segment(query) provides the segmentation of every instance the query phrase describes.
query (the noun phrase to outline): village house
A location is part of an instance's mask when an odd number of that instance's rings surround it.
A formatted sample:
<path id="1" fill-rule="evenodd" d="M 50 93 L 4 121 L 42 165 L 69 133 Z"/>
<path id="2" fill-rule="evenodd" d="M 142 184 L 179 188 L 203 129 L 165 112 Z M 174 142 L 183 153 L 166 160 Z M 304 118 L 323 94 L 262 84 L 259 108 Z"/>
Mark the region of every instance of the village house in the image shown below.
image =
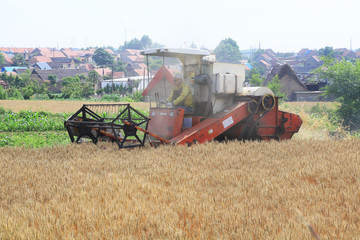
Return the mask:
<path id="1" fill-rule="evenodd" d="M 280 91 L 285 94 L 287 99 L 290 101 L 296 101 L 300 100 L 297 97 L 297 93 L 304 92 L 308 91 L 305 85 L 299 79 L 292 68 L 287 64 L 282 65 L 278 64 L 272 70 L 268 75 L 264 82 L 264 86 L 268 85 L 269 82 L 271 82 L 273 78 L 277 75 L 280 81 Z"/>
<path id="2" fill-rule="evenodd" d="M 52 58 L 52 62 L 48 64 L 50 65 L 52 69 L 75 69 L 75 62 L 73 58 Z"/>
<path id="3" fill-rule="evenodd" d="M 19 54 L 23 57 L 25 61 L 29 60 L 31 56 L 31 52 L 35 49 L 31 48 L 13 48 L 9 49 L 15 54 Z"/>
<path id="4" fill-rule="evenodd" d="M 304 63 L 304 67 L 309 69 L 309 71 L 310 71 L 319 67 L 323 64 L 323 63 L 319 56 L 315 56 L 313 55 L 307 58 L 306 59 Z"/>
<path id="5" fill-rule="evenodd" d="M 136 63 L 128 63 L 126 67 L 127 75 L 128 76 L 144 76 L 144 75 L 146 72 L 147 66 L 143 63 L 138 63 L 134 62 Z"/>
<path id="6" fill-rule="evenodd" d="M 274 51 L 270 49 L 268 49 L 263 52 L 265 53 L 260 53 L 255 56 L 254 59 L 258 64 L 267 70 L 271 70 L 273 66 L 274 66 L 279 62 Z"/>
<path id="7" fill-rule="evenodd" d="M 305 58 L 307 58 L 313 56 L 318 56 L 318 52 L 315 50 L 311 50 L 307 48 L 304 48 L 300 50 L 296 55 L 296 59 L 301 60 Z"/>
<path id="8" fill-rule="evenodd" d="M 34 56 L 30 58 L 29 64 L 32 65 L 38 62 L 42 62 L 51 63 L 52 61 L 52 59 L 46 56 Z"/>
<path id="9" fill-rule="evenodd" d="M 59 85 L 61 85 L 62 79 L 69 76 L 70 77 L 75 77 L 82 74 L 87 75 L 88 71 L 84 68 L 74 69 L 59 69 L 43 70 L 34 68 L 31 73 L 31 78 L 35 79 L 36 80 L 41 84 L 49 82 L 49 75 L 54 75 L 57 77 Z"/>
<path id="10" fill-rule="evenodd" d="M 46 48 L 36 48 L 30 53 L 34 56 L 45 56 L 49 58 L 65 58 L 66 56 L 62 52 L 57 50 L 53 48 L 52 49 Z"/>
<path id="11" fill-rule="evenodd" d="M 3 52 L 0 52 L 0 54 L 2 54 L 4 58 L 5 62 L 4 64 L 0 65 L 1 68 L 7 66 L 12 65 L 13 63 L 12 59 L 7 54 Z"/>
<path id="12" fill-rule="evenodd" d="M 81 63 L 91 63 L 93 62 L 92 57 L 94 55 L 95 49 L 80 50 L 76 49 L 68 48 L 62 48 L 60 51 L 68 58 L 78 59 Z"/>
<path id="13" fill-rule="evenodd" d="M 111 76 L 112 74 L 112 69 L 110 68 L 95 68 L 94 70 L 103 78 L 105 76 Z"/>
<path id="14" fill-rule="evenodd" d="M 141 55 L 141 50 L 133 49 L 126 49 L 122 51 L 120 55 L 121 56 L 121 60 L 125 63 L 143 63 L 144 61 L 144 57 L 145 56 Z"/>
<path id="15" fill-rule="evenodd" d="M 347 51 L 342 52 L 341 56 L 345 59 L 349 60 L 347 59 L 357 58 L 357 54 L 353 51 L 349 50 L 345 50 Z"/>

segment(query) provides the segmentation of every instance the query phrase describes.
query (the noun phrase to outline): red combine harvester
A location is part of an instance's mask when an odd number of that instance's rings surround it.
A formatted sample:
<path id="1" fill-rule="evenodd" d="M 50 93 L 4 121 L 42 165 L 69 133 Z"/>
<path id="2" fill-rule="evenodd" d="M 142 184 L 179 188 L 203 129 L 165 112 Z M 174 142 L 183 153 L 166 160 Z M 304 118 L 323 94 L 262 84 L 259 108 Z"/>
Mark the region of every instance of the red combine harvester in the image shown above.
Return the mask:
<path id="1" fill-rule="evenodd" d="M 90 139 L 95 143 L 101 140 L 110 140 L 118 143 L 119 148 L 128 147 L 143 146 L 147 139 L 152 146 L 163 144 L 185 144 L 202 143 L 214 140 L 267 140 L 274 139 L 278 140 L 289 139 L 300 129 L 302 121 L 298 115 L 286 112 L 280 111 L 278 107 L 278 99 L 268 87 L 244 87 L 245 71 L 245 66 L 241 64 L 220 63 L 215 61 L 215 57 L 206 51 L 193 49 L 165 48 L 142 50 L 148 62 L 149 57 L 162 57 L 165 63 L 165 59 L 176 58 L 181 66 L 182 72 L 181 78 L 190 86 L 193 99 L 193 107 L 189 113 L 182 108 L 169 106 L 165 101 L 171 92 L 168 85 L 169 79 L 165 79 L 165 64 L 162 69 L 164 70 L 163 79 L 158 83 L 161 87 L 156 88 L 149 83 L 147 89 L 147 96 L 150 102 L 150 113 L 147 118 L 128 104 L 113 104 L 103 105 L 99 104 L 85 105 L 65 122 L 65 126 L 72 141 L 80 142 L 84 138 Z"/>

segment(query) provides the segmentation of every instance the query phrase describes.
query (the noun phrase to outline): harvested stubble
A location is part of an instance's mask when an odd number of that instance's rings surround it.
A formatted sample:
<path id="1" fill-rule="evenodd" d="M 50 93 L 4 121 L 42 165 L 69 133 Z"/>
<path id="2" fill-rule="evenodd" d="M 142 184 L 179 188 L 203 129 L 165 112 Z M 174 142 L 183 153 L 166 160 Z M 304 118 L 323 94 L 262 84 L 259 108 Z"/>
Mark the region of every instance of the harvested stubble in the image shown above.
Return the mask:
<path id="1" fill-rule="evenodd" d="M 360 235 L 360 175 L 359 140 L 326 141 L 304 140 L 306 141 L 212 143 L 187 147 L 164 146 L 156 149 L 148 147 L 142 149 L 120 150 L 111 145 L 74 145 L 40 149 L 0 148 L 0 239 L 52 239 L 56 238 L 71 239 L 100 239 L 242 239 L 314 239 L 318 237 L 325 239 L 357 239 Z"/>

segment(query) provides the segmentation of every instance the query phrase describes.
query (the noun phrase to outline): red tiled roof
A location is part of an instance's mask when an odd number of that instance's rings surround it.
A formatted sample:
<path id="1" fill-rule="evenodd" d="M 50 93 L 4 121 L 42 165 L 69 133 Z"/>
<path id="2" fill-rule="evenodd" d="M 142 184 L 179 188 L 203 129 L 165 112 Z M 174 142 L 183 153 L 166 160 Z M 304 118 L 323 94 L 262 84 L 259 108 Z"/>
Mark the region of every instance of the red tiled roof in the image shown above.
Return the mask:
<path id="1" fill-rule="evenodd" d="M 27 52 L 30 53 L 35 49 L 31 48 L 11 48 L 11 51 L 15 53 L 23 53 Z"/>
<path id="2" fill-rule="evenodd" d="M 53 58 L 66 58 L 66 55 L 63 53 L 59 51 L 41 51 L 41 55 L 46 57 Z"/>
<path id="3" fill-rule="evenodd" d="M 138 75 L 139 76 L 143 76 L 144 74 L 144 70 L 142 69 L 133 69 Z M 146 73 L 145 72 L 145 74 L 146 74 Z"/>
<path id="4" fill-rule="evenodd" d="M 129 59 L 133 62 L 135 62 L 137 58 L 137 56 L 128 56 Z"/>
<path id="5" fill-rule="evenodd" d="M 124 72 L 114 72 L 113 75 L 114 80 L 115 79 L 120 78 L 124 78 L 125 76 Z"/>
<path id="6" fill-rule="evenodd" d="M 11 76 L 16 76 L 19 75 L 15 72 L 6 72 L 6 75 Z"/>
<path id="7" fill-rule="evenodd" d="M 93 52 L 89 50 L 77 50 L 65 49 L 64 51 L 64 48 L 61 52 L 65 54 L 67 57 L 71 57 L 75 58 L 85 56 L 87 54 L 93 54 Z"/>
<path id="8" fill-rule="evenodd" d="M 138 57 L 134 60 L 137 62 L 144 62 L 144 56 L 136 56 Z"/>
<path id="9" fill-rule="evenodd" d="M 0 51 L 2 51 L 6 52 L 10 51 L 10 48 L 4 47 L 0 47 Z"/>
<path id="10" fill-rule="evenodd" d="M 95 69 L 95 67 L 91 64 L 86 64 L 81 66 L 85 66 L 85 68 L 89 71 L 91 71 Z"/>
<path id="11" fill-rule="evenodd" d="M 270 61 L 271 59 L 271 57 L 270 57 L 266 54 L 261 54 L 265 59 Z"/>
<path id="12" fill-rule="evenodd" d="M 164 65 L 162 65 L 148 85 L 144 90 L 142 94 L 142 96 L 146 96 L 150 90 L 154 88 L 159 82 L 159 81 L 163 79 L 164 73 L 165 72 L 165 79 L 169 81 L 170 83 L 174 85 L 173 78 L 174 80 L 174 73 L 173 75 L 165 65 L 165 70 L 164 69 Z"/>
<path id="13" fill-rule="evenodd" d="M 60 51 L 54 50 L 52 50 L 48 48 L 36 48 L 40 50 L 40 54 L 43 56 L 51 58 L 66 58 L 66 55 Z"/>
<path id="14" fill-rule="evenodd" d="M 269 63 L 263 60 L 261 60 L 259 61 L 267 67 L 271 66 L 270 65 Z"/>
<path id="15" fill-rule="evenodd" d="M 64 49 L 60 51 L 63 53 L 68 57 L 79 57 L 79 53 L 75 51 L 70 50 L 72 49 L 68 50 L 64 50 Z"/>
<path id="16" fill-rule="evenodd" d="M 146 64 L 142 63 L 141 63 L 136 64 L 142 69 L 147 68 Z"/>
<path id="17" fill-rule="evenodd" d="M 93 69 L 101 76 L 111 75 L 112 71 L 110 68 L 96 68 L 98 69 Z"/>
<path id="18" fill-rule="evenodd" d="M 89 53 L 94 54 L 94 51 L 95 53 L 96 49 L 88 49 L 85 51 L 89 51 Z"/>
<path id="19" fill-rule="evenodd" d="M 343 52 L 342 55 L 344 57 L 345 57 L 352 54 L 353 52 L 354 54 L 354 52 L 350 50 L 347 50 Z M 356 54 L 356 53 L 355 52 L 355 54 Z"/>
<path id="20" fill-rule="evenodd" d="M 44 62 L 51 63 L 52 61 L 49 57 L 43 56 L 36 56 L 32 58 L 31 61 L 32 62 L 34 63 L 39 62 Z"/>
<path id="21" fill-rule="evenodd" d="M 3 55 L 5 60 L 10 64 L 13 64 L 13 62 L 11 58 L 6 54 L 2 52 L 0 52 L 0 54 L 2 54 Z"/>
<path id="22" fill-rule="evenodd" d="M 113 55 L 115 53 L 110 49 L 103 49 L 106 51 L 110 54 Z"/>
<path id="23" fill-rule="evenodd" d="M 318 56 L 312 56 L 312 58 L 313 58 L 318 62 L 319 62 L 320 64 L 321 60 Z"/>
<path id="24" fill-rule="evenodd" d="M 135 49 L 128 49 L 124 50 L 126 51 L 132 55 L 142 55 L 140 54 L 141 50 Z"/>

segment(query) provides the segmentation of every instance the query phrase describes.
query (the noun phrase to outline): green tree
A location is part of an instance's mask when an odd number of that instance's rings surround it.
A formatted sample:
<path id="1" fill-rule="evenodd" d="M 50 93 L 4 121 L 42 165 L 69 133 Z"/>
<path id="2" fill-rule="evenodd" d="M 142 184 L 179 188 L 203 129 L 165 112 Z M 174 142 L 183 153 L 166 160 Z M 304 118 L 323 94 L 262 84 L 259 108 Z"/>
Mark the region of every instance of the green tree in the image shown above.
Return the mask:
<path id="1" fill-rule="evenodd" d="M 161 57 L 150 57 L 148 58 L 149 62 L 149 65 L 150 71 L 154 70 L 158 70 L 163 65 L 163 61 Z M 146 64 L 146 60 L 144 58 L 144 60 Z"/>
<path id="2" fill-rule="evenodd" d="M 122 72 L 126 73 L 126 66 L 124 62 L 120 59 L 119 58 L 116 62 L 115 60 L 113 67 L 114 71 L 118 72 Z"/>
<path id="3" fill-rule="evenodd" d="M 138 50 L 150 48 L 153 44 L 153 43 L 149 36 L 144 34 L 140 40 L 136 38 L 133 39 L 129 41 L 130 42 L 125 41 L 123 46 L 120 46 L 119 50 L 130 49 L 138 49 Z"/>
<path id="4" fill-rule="evenodd" d="M 26 63 L 24 58 L 22 54 L 18 53 L 16 53 L 12 59 L 14 67 L 15 66 L 23 66 L 27 67 L 27 63 Z"/>
<path id="5" fill-rule="evenodd" d="M 2 86 L 0 86 L 0 99 L 2 99 L 3 100 L 8 98 L 7 92 L 4 90 Z"/>
<path id="6" fill-rule="evenodd" d="M 321 56 L 325 56 L 332 57 L 334 53 L 333 48 L 334 47 L 325 46 L 327 47 L 319 49 L 319 55 Z"/>
<path id="7" fill-rule="evenodd" d="M 255 87 L 262 86 L 264 81 L 263 77 L 261 77 L 259 73 L 255 73 L 254 75 L 253 73 L 249 81 L 249 83 L 253 86 L 257 86 Z"/>
<path id="8" fill-rule="evenodd" d="M 83 84 L 81 95 L 83 97 L 87 98 L 93 95 L 94 95 L 95 90 L 92 84 L 90 83 L 87 83 Z"/>
<path id="9" fill-rule="evenodd" d="M 10 89 L 10 98 L 12 99 L 23 100 L 23 97 L 21 93 L 18 89 L 14 88 L 16 89 Z"/>
<path id="10" fill-rule="evenodd" d="M 95 70 L 93 70 L 89 72 L 87 77 L 87 81 L 88 83 L 97 84 L 98 82 L 98 78 L 99 80 L 100 76 Z"/>
<path id="11" fill-rule="evenodd" d="M 267 85 L 267 87 L 271 89 L 273 92 L 275 96 L 277 96 L 285 98 L 286 96 L 285 94 L 280 91 L 281 86 L 280 81 L 278 75 L 276 75 Z"/>
<path id="12" fill-rule="evenodd" d="M 140 41 L 141 45 L 141 49 L 146 49 L 151 47 L 152 43 L 152 41 L 148 35 L 143 35 Z"/>
<path id="13" fill-rule="evenodd" d="M 253 67 L 247 72 L 246 77 L 246 81 L 250 83 L 251 85 L 256 86 L 262 86 L 263 84 L 264 78 L 260 73 L 258 68 L 254 67 Z"/>
<path id="14" fill-rule="evenodd" d="M 28 87 L 24 88 L 24 89 L 22 94 L 24 99 L 30 99 L 31 97 L 34 93 L 33 89 L 31 87 Z"/>
<path id="15" fill-rule="evenodd" d="M 94 94 L 94 85 L 88 77 L 87 78 L 82 80 L 81 80 L 78 75 L 77 77 L 66 77 L 64 78 L 62 83 L 63 87 L 61 91 L 62 93 L 62 97 L 67 99 L 70 98 L 75 98 L 77 99 L 86 98 Z"/>
<path id="16" fill-rule="evenodd" d="M 113 57 L 103 48 L 100 48 L 96 49 L 93 56 L 93 60 L 95 61 L 97 65 L 103 66 L 108 65 L 112 65 L 114 61 Z"/>
<path id="17" fill-rule="evenodd" d="M 52 85 L 55 85 L 58 81 L 58 79 L 56 75 L 54 74 L 49 74 L 47 79 L 49 80 Z"/>
<path id="18" fill-rule="evenodd" d="M 330 97 L 335 97 L 340 104 L 339 108 L 337 109 L 337 113 L 343 120 L 343 124 L 350 127 L 350 129 L 360 129 L 360 60 L 353 62 L 344 60 L 340 61 L 333 60 L 331 61 L 329 60 L 324 63 L 323 67 L 319 68 L 316 72 L 324 79 L 327 79 L 331 84 L 325 87 L 324 95 Z"/>
<path id="19" fill-rule="evenodd" d="M 227 63 L 237 63 L 241 60 L 242 56 L 242 55 L 236 42 L 230 38 L 221 41 L 217 47 L 215 48 L 214 52 L 216 56 L 217 61 Z"/>

